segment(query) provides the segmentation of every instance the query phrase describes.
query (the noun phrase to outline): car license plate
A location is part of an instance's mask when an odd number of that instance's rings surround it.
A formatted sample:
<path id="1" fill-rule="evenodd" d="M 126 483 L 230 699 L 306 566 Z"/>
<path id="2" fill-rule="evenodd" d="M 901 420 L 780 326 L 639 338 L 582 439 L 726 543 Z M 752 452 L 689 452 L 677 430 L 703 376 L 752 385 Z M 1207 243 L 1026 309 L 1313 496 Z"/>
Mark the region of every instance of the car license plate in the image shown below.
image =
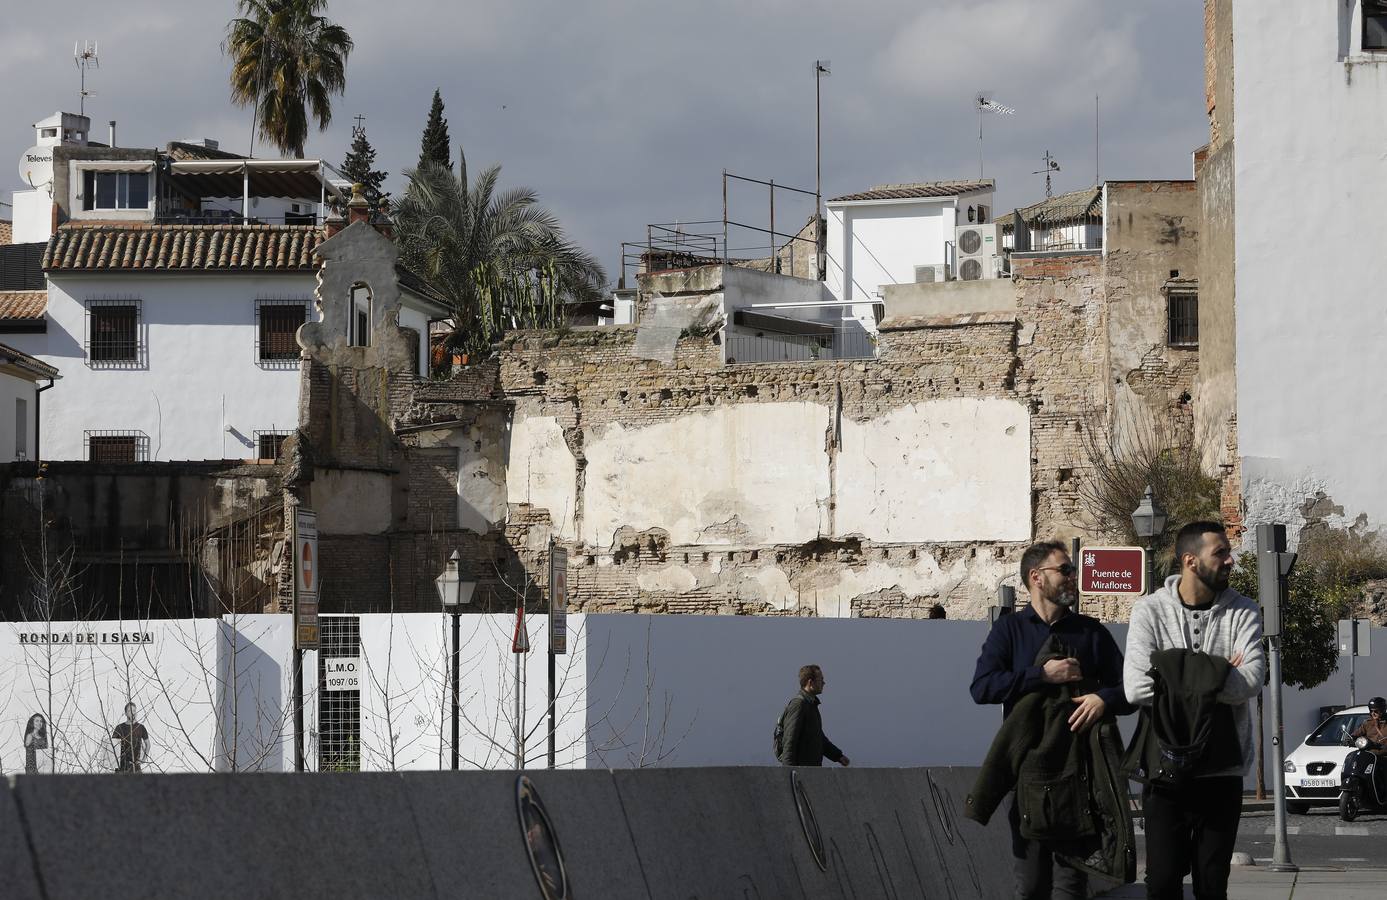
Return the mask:
<path id="1" fill-rule="evenodd" d="M 1306 787 L 1336 787 L 1339 783 L 1338 779 L 1332 778 L 1301 778 L 1301 786 Z"/>

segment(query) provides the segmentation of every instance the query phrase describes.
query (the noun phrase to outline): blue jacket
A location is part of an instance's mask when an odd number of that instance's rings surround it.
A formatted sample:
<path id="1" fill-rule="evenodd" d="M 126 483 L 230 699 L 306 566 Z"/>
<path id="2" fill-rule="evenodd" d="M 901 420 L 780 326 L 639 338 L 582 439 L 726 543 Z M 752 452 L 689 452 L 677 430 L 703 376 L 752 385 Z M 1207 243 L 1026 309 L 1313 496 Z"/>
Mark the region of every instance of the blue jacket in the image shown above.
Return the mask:
<path id="1" fill-rule="evenodd" d="M 970 688 L 974 702 L 981 704 L 1003 704 L 1004 719 L 1024 695 L 1044 686 L 1042 667 L 1034 662 L 1046 640 L 1052 633 L 1072 648 L 1086 678 L 1095 679 L 1099 687 L 1096 693 L 1103 698 L 1109 714 L 1124 715 L 1132 711 L 1123 691 L 1123 656 L 1110 632 L 1095 619 L 1071 611 L 1051 625 L 1046 624 L 1028 603 L 1013 613 L 999 618 L 983 644 Z"/>

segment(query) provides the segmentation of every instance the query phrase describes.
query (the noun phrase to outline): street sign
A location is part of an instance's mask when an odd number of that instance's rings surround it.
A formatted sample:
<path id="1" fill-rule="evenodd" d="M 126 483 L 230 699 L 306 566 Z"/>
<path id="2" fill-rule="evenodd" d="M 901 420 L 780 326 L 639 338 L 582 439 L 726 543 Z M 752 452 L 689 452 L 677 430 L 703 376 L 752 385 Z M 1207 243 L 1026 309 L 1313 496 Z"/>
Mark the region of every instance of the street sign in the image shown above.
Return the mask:
<path id="1" fill-rule="evenodd" d="M 1338 637 L 1339 655 L 1349 657 L 1370 657 L 1371 631 L 1371 621 L 1366 619 L 1344 619 L 1338 621 Z"/>
<path id="2" fill-rule="evenodd" d="M 550 554 L 549 591 L 549 621 L 550 651 L 555 654 L 565 654 L 567 646 L 567 577 L 568 553 L 566 549 L 552 546 Z"/>
<path id="3" fill-rule="evenodd" d="M 1099 594 L 1140 595 L 1146 593 L 1145 576 L 1145 549 L 1136 547 L 1085 547 L 1080 551 L 1079 588 L 1081 594 Z"/>
<path id="4" fill-rule="evenodd" d="M 303 507 L 297 507 L 295 511 L 294 544 L 295 596 L 295 648 L 303 650 L 318 649 L 319 641 L 318 606 L 321 571 L 318 553 L 317 513 Z"/>
<path id="5" fill-rule="evenodd" d="M 530 652 L 530 644 L 524 619 L 524 608 L 522 604 L 517 606 L 516 621 L 512 644 L 512 652 L 517 654 Z"/>
<path id="6" fill-rule="evenodd" d="M 361 685 L 361 660 L 356 657 L 324 658 L 324 691 L 360 691 Z"/>

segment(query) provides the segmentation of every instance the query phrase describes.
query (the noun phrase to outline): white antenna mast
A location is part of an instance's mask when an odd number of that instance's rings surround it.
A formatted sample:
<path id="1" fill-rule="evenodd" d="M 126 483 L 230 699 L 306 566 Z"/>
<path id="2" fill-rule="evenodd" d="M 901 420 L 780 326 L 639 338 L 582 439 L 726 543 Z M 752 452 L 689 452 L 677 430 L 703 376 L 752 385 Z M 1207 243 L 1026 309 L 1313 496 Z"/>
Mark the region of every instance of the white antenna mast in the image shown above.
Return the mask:
<path id="1" fill-rule="evenodd" d="M 979 178 L 983 178 L 983 113 L 988 113 L 1000 115 L 1015 115 L 1015 110 L 994 100 L 991 91 L 983 90 L 974 96 L 974 105 L 978 115 L 979 169 Z"/>
<path id="2" fill-rule="evenodd" d="M 81 73 L 79 111 L 81 115 L 85 114 L 84 106 L 86 97 L 93 93 L 88 91 L 85 86 L 85 79 L 88 68 L 99 68 L 98 47 L 96 41 L 79 41 L 74 44 L 74 60 Z"/>

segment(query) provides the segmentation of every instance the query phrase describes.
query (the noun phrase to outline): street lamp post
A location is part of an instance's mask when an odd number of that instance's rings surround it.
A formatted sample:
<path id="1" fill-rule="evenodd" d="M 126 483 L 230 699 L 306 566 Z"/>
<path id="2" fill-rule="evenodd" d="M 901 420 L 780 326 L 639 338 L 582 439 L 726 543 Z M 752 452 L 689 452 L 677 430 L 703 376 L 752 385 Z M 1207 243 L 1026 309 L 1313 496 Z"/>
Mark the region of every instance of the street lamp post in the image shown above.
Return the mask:
<path id="1" fill-rule="evenodd" d="M 444 572 L 434 581 L 442 604 L 451 616 L 452 645 L 451 664 L 451 727 L 452 735 L 451 768 L 456 771 L 459 767 L 459 691 L 460 669 L 460 607 L 470 602 L 476 586 L 475 582 L 461 580 L 459 573 L 460 554 L 455 549 L 448 560 Z"/>
<path id="2" fill-rule="evenodd" d="M 1154 548 L 1155 539 L 1164 532 L 1168 517 L 1166 512 L 1154 498 L 1152 488 L 1148 484 L 1141 502 L 1131 515 L 1134 531 L 1138 538 L 1144 539 L 1147 545 L 1146 590 L 1148 594 L 1154 592 L 1156 588 L 1154 584 L 1155 577 Z"/>

